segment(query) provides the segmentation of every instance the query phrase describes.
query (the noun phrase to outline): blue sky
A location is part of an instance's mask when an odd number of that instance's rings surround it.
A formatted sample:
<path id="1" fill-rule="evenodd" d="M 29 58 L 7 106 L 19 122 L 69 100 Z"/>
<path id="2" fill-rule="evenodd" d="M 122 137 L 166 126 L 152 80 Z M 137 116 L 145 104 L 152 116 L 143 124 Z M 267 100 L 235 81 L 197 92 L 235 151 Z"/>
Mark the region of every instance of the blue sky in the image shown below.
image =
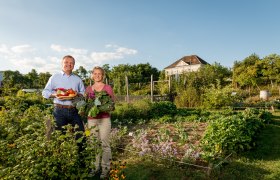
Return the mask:
<path id="1" fill-rule="evenodd" d="M 130 64 L 149 63 L 158 70 L 162 70 L 169 65 L 183 56 L 196 54 L 209 63 L 217 62 L 226 67 L 232 67 L 234 61 L 240 61 L 254 53 L 262 58 L 271 54 L 280 54 L 280 10 L 280 1 L 275 0 L 142 0 L 0 0 L 0 70 L 17 70 L 23 73 L 27 73 L 34 69 L 40 72 L 53 72 L 61 70 L 61 58 L 68 53 L 76 57 L 76 68 L 83 66 L 88 70 L 97 65 L 109 64 L 111 68 L 120 64 Z"/>

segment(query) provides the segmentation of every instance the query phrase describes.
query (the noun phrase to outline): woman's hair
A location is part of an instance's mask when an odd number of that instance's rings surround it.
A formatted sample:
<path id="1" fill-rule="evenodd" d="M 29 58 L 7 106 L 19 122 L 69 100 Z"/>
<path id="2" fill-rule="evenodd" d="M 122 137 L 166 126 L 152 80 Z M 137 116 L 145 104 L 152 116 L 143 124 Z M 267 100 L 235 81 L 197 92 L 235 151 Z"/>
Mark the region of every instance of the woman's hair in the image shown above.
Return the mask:
<path id="1" fill-rule="evenodd" d="M 98 66 L 95 66 L 92 70 L 92 74 L 94 71 L 95 70 L 100 70 L 101 71 L 103 80 L 105 79 L 106 75 L 105 76 L 105 71 L 102 67 Z"/>

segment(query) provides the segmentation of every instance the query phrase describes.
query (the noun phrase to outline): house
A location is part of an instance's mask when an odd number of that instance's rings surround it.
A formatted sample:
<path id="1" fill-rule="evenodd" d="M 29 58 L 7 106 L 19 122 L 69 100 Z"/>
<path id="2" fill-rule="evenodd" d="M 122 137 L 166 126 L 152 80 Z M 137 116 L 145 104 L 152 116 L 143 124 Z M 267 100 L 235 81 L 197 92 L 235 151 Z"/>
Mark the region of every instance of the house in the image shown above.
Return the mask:
<path id="1" fill-rule="evenodd" d="M 173 75 L 183 74 L 185 72 L 189 72 L 196 71 L 201 67 L 204 65 L 205 65 L 209 64 L 198 56 L 196 55 L 191 55 L 189 56 L 185 56 L 180 59 L 176 61 L 172 64 L 163 69 L 165 70 L 165 74 L 168 76 Z"/>

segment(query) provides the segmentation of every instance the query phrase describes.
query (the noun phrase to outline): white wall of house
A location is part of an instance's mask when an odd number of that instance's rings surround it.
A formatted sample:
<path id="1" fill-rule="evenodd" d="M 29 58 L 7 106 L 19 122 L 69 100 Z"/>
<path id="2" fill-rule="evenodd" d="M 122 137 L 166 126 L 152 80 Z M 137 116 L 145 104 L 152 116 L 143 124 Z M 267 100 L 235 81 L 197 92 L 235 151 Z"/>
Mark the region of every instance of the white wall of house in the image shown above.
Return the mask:
<path id="1" fill-rule="evenodd" d="M 187 72 L 198 71 L 198 69 L 203 65 L 201 64 L 189 65 L 185 63 L 184 65 L 181 61 L 176 67 L 168 69 L 165 69 L 166 76 L 167 75 L 171 75 L 184 74 L 182 73 Z"/>

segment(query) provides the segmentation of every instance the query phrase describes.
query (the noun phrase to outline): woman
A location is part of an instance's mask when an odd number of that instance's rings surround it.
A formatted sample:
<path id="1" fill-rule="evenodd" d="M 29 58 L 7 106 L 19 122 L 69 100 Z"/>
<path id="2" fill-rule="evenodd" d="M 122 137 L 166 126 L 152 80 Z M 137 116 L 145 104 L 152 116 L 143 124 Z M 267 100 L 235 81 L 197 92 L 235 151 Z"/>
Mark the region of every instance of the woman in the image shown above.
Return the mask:
<path id="1" fill-rule="evenodd" d="M 91 135 L 98 138 L 101 142 L 102 150 L 102 156 L 100 152 L 96 157 L 95 166 L 96 168 L 94 172 L 91 172 L 94 174 L 100 171 L 101 169 L 101 173 L 100 178 L 104 178 L 108 177 L 110 169 L 111 157 L 112 159 L 110 144 L 110 140 L 111 124 L 111 120 L 110 113 L 108 112 L 100 112 L 94 117 L 88 117 L 88 128 L 91 129 Z M 114 94 L 112 89 L 110 85 L 108 85 L 103 82 L 105 78 L 105 70 L 100 67 L 94 67 L 92 73 L 91 77 L 94 82 L 92 86 L 88 86 L 86 89 L 86 93 L 88 94 L 92 94 L 96 92 L 98 92 L 105 91 L 111 98 L 114 102 Z"/>

